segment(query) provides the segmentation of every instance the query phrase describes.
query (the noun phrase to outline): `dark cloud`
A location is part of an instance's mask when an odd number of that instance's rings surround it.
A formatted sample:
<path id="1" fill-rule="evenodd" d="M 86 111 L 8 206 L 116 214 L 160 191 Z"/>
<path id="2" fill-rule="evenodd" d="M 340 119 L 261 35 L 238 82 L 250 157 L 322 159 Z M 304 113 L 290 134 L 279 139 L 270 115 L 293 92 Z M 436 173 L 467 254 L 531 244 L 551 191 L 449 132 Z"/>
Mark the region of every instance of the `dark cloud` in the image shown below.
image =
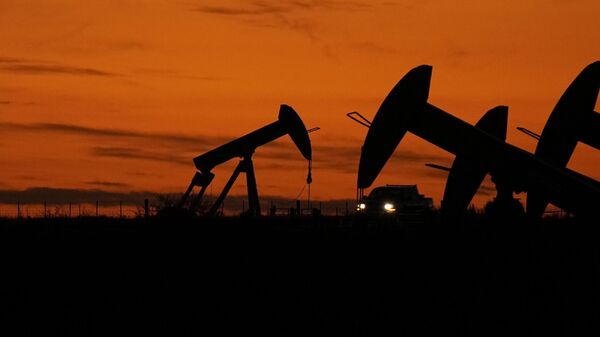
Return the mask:
<path id="1" fill-rule="evenodd" d="M 148 176 L 160 177 L 160 175 L 153 173 L 138 171 L 131 171 L 125 173 L 132 176 L 143 177 L 150 177 Z"/>
<path id="2" fill-rule="evenodd" d="M 6 130 L 29 131 L 42 131 L 72 134 L 98 136 L 125 137 L 137 137 L 143 135 L 140 133 L 122 130 L 108 129 L 101 129 L 69 124 L 51 123 L 42 123 L 22 124 L 6 122 L 0 122 L 0 129 Z"/>
<path id="3" fill-rule="evenodd" d="M 491 182 L 489 174 L 482 183 L 477 191 L 477 195 L 484 196 L 496 196 L 496 190 L 495 185 Z M 431 178 L 443 180 L 445 182 L 447 179 L 449 172 L 431 168 L 419 169 L 419 176 L 426 176 Z"/>
<path id="4" fill-rule="evenodd" d="M 114 77 L 119 76 L 118 74 L 98 69 L 86 67 L 73 66 L 57 64 L 53 62 L 36 61 L 18 58 L 12 58 L 0 57 L 0 72 L 4 72 L 16 74 L 35 75 L 67 75 L 86 76 L 109 77 Z"/>
<path id="5" fill-rule="evenodd" d="M 19 74 L 30 74 L 34 75 L 43 74 L 63 74 L 74 75 L 97 76 L 103 76 L 108 77 L 117 76 L 117 74 L 91 68 L 83 68 L 67 66 L 31 64 L 15 64 L 1 65 L 0 63 L 0 71 Z"/>
<path id="6" fill-rule="evenodd" d="M 13 178 L 15 178 L 21 180 L 34 181 L 38 181 L 43 179 L 37 176 L 29 175 L 18 175 Z"/>
<path id="7" fill-rule="evenodd" d="M 431 154 L 416 152 L 404 149 L 401 149 L 396 151 L 394 155 L 392 156 L 392 160 L 406 162 L 418 162 L 423 164 L 423 165 L 427 162 L 446 162 L 451 155 L 445 155 Z"/>
<path id="8" fill-rule="evenodd" d="M 477 192 L 478 195 L 488 196 L 492 196 L 496 195 L 496 190 L 495 185 L 489 182 L 486 182 L 484 181 L 479 188 Z"/>
<path id="9" fill-rule="evenodd" d="M 312 17 L 313 12 L 317 10 L 330 11 L 355 11 L 364 10 L 372 7 L 370 3 L 359 1 L 327 0 L 304 0 L 270 1 L 263 0 L 261 1 L 239 2 L 231 5 L 206 5 L 194 8 L 191 10 L 201 13 L 242 18 L 240 22 L 258 27 L 292 30 L 297 32 L 320 44 L 320 50 L 325 56 L 339 62 L 338 56 L 333 53 L 332 48 L 320 37 L 323 35 L 318 33 L 318 25 Z"/>
<path id="10" fill-rule="evenodd" d="M 66 204 L 70 202 L 79 203 L 94 203 L 98 200 L 103 206 L 118 205 L 120 201 L 125 205 L 143 205 L 144 199 L 156 197 L 156 193 L 148 192 L 128 192 L 124 193 L 110 192 L 98 189 L 76 189 L 60 188 L 38 187 L 33 187 L 23 190 L 10 190 L 8 189 L 0 190 L 0 203 L 9 204 L 15 204 L 19 202 L 22 204 L 42 204 L 46 202 L 49 204 Z"/>
<path id="11" fill-rule="evenodd" d="M 273 161 L 271 160 L 267 162 L 263 162 L 259 160 L 253 161 L 253 162 L 256 169 L 265 170 L 276 170 L 284 172 L 284 171 L 307 170 L 307 164 L 304 164 L 297 161 L 291 163 L 288 161 L 284 162 L 280 161 Z"/>
<path id="12" fill-rule="evenodd" d="M 92 156 L 156 161 L 188 166 L 192 164 L 192 158 L 210 149 L 230 141 L 238 137 L 212 136 L 201 135 L 191 136 L 175 134 L 142 132 L 118 129 L 102 128 L 95 128 L 71 124 L 51 123 L 37 123 L 27 124 L 0 122 L 0 131 L 27 132 L 52 133 L 84 137 L 103 138 L 103 143 L 110 146 L 95 146 L 89 149 Z M 286 158 L 290 154 L 285 150 L 298 151 L 290 144 L 275 142 L 267 145 L 268 151 L 261 151 L 263 158 Z M 120 140 L 126 140 L 128 145 L 122 146 Z M 299 153 L 297 157 L 302 158 Z"/>
<path id="13" fill-rule="evenodd" d="M 265 4 L 260 4 L 254 3 L 251 7 L 241 8 L 230 7 L 220 6 L 202 6 L 194 9 L 194 11 L 202 12 L 211 14 L 226 15 L 254 15 L 289 12 L 292 9 L 289 7 Z"/>
<path id="14" fill-rule="evenodd" d="M 90 181 L 88 182 L 84 182 L 84 184 L 89 185 L 103 187 L 123 188 L 130 187 L 130 185 L 125 183 L 118 182 L 102 181 Z"/>
<path id="15" fill-rule="evenodd" d="M 170 163 L 173 164 L 191 166 L 192 165 L 192 158 L 177 155 L 167 152 L 150 151 L 137 148 L 123 147 L 94 147 L 90 150 L 92 155 L 98 157 L 107 157 L 124 159 L 143 160 L 147 160 Z"/>
<path id="16" fill-rule="evenodd" d="M 28 62 L 28 60 L 19 58 L 15 58 L 3 57 L 0 56 L 0 63 L 19 63 Z"/>
<path id="17" fill-rule="evenodd" d="M 12 103 L 11 101 L 3 100 L 1 102 L 0 100 L 0 105 L 7 105 Z"/>
<path id="18" fill-rule="evenodd" d="M 338 159 L 345 158 L 354 158 L 358 159 L 360 156 L 360 147 L 362 143 L 362 139 L 361 141 L 357 141 L 355 146 L 351 145 L 339 145 L 335 146 L 329 145 L 319 145 L 313 146 L 313 151 L 321 156 L 321 157 Z M 395 151 L 391 158 L 395 160 L 405 160 L 409 161 L 420 160 L 431 160 L 429 161 L 444 160 L 448 158 L 446 156 L 416 152 L 406 149 L 400 148 Z"/>
<path id="19" fill-rule="evenodd" d="M 313 169 L 333 171 L 348 174 L 356 174 L 360 153 L 356 148 L 347 146 L 313 146 Z M 254 156 L 254 166 L 261 169 L 278 170 L 306 170 L 308 164 L 298 151 L 293 145 L 285 144 L 267 144 L 265 149 L 259 149 Z M 192 156 L 178 155 L 167 149 L 154 148 L 151 150 L 132 147 L 93 147 L 90 151 L 93 156 L 138 160 L 148 160 L 186 166 L 192 165 Z M 408 150 L 398 150 L 390 159 L 388 165 L 393 166 L 406 166 L 423 165 L 428 162 L 447 162 L 449 157 L 445 156 L 419 153 Z"/>
<path id="20" fill-rule="evenodd" d="M 312 40 L 316 40 L 315 25 L 311 19 L 294 17 L 290 13 L 298 9 L 310 9 L 308 4 L 281 1 L 277 2 L 259 1 L 254 1 L 247 4 L 236 6 L 201 6 L 192 10 L 208 14 L 231 16 L 239 16 L 243 17 L 243 23 L 257 27 L 279 29 L 283 28 L 296 31 L 307 36 Z"/>
<path id="21" fill-rule="evenodd" d="M 294 31 L 305 35 L 311 39 L 315 41 L 320 40 L 316 33 L 317 27 L 315 23 L 309 19 L 301 18 L 293 18 L 282 15 L 275 18 L 275 21 L 272 25 L 272 27 L 277 28 L 283 28 Z"/>
<path id="22" fill-rule="evenodd" d="M 171 78 L 188 80 L 201 81 L 220 81 L 229 79 L 225 77 L 213 76 L 200 76 L 183 73 L 174 70 L 166 69 L 143 68 L 137 69 L 133 72 L 137 75 L 150 76 L 164 78 Z"/>
<path id="23" fill-rule="evenodd" d="M 194 136 L 189 136 L 177 134 L 142 132 L 118 129 L 102 128 L 96 128 L 72 124 L 56 123 L 37 123 L 25 124 L 5 122 L 0 122 L 0 130 L 9 131 L 24 131 L 54 133 L 88 137 L 97 137 L 118 139 L 119 138 L 130 138 L 142 140 L 146 144 L 154 146 L 167 145 L 171 147 L 179 148 L 184 151 L 204 149 L 216 145 L 221 144 L 234 138 L 235 137 L 211 136 L 198 135 Z"/>
<path id="24" fill-rule="evenodd" d="M 449 172 L 429 167 L 425 167 L 423 168 L 418 170 L 419 177 L 420 176 L 429 177 L 429 178 L 446 180 L 448 176 Z"/>
<path id="25" fill-rule="evenodd" d="M 319 9 L 332 10 L 359 10 L 371 7 L 372 6 L 364 2 L 352 1 L 320 0 L 311 1 L 303 0 L 290 0 L 286 1 L 251 1 L 242 5 L 236 6 L 207 5 L 194 8 L 194 11 L 220 15 L 251 15 L 282 14 L 302 10 L 307 11 Z"/>
<path id="26" fill-rule="evenodd" d="M 142 132 L 118 129 L 102 128 L 95 128 L 71 124 L 51 123 L 41 123 L 25 124 L 0 122 L 0 131 L 20 131 L 63 134 L 77 136 L 103 138 L 103 146 L 94 146 L 89 149 L 91 155 L 96 157 L 115 158 L 135 160 L 148 160 L 188 166 L 192 165 L 192 158 L 206 151 L 235 139 L 236 137 L 213 136 L 199 135 L 194 136 L 173 134 Z M 317 169 L 328 170 L 351 174 L 356 172 L 360 156 L 360 146 L 361 140 L 357 140 L 340 145 L 313 145 L 313 167 Z M 280 141 L 269 143 L 257 150 L 254 157 L 257 167 L 276 169 L 305 169 L 306 161 L 287 137 Z M 388 165 L 398 166 L 423 165 L 427 162 L 445 163 L 449 161 L 450 156 L 422 153 L 400 148 L 390 159 Z M 127 141 L 127 145 L 123 146 L 123 140 Z"/>
<path id="27" fill-rule="evenodd" d="M 373 7 L 372 3 L 361 1 L 332 0 L 312 0 L 310 1 L 292 0 L 287 3 L 299 9 L 310 10 L 316 9 L 339 10 L 354 11 L 367 9 Z"/>
<path id="28" fill-rule="evenodd" d="M 360 156 L 360 142 L 356 142 L 356 146 L 348 145 L 313 145 L 313 168 L 336 171 L 342 173 L 351 173 L 356 174 Z M 262 158 L 276 160 L 280 162 L 269 165 L 272 168 L 285 168 L 304 167 L 304 164 L 300 165 L 292 164 L 293 163 L 305 162 L 305 160 L 292 145 L 281 146 L 280 148 L 263 151 L 257 151 L 255 157 L 259 160 Z M 423 153 L 413 151 L 406 149 L 398 149 L 390 158 L 387 165 L 398 166 L 409 166 L 417 164 L 422 165 L 428 162 L 447 163 L 452 156 Z"/>
<path id="29" fill-rule="evenodd" d="M 357 43 L 352 45 L 352 47 L 363 51 L 386 54 L 398 54 L 399 50 L 395 48 L 390 47 L 370 41 L 362 41 L 364 42 Z"/>
<path id="30" fill-rule="evenodd" d="M 349 1 L 279 1 L 275 2 L 263 1 L 254 1 L 247 4 L 236 6 L 203 6 L 193 9 L 196 11 L 210 14 L 232 16 L 241 16 L 246 18 L 241 22 L 260 27 L 293 30 L 305 35 L 313 40 L 319 40 L 317 33 L 316 35 L 317 26 L 314 21 L 307 17 L 295 15 L 296 12 L 308 11 L 312 11 L 320 9 L 332 11 L 340 10 L 353 11 L 367 8 L 372 6 L 364 3 Z M 260 15 L 260 18 L 252 18 Z"/>

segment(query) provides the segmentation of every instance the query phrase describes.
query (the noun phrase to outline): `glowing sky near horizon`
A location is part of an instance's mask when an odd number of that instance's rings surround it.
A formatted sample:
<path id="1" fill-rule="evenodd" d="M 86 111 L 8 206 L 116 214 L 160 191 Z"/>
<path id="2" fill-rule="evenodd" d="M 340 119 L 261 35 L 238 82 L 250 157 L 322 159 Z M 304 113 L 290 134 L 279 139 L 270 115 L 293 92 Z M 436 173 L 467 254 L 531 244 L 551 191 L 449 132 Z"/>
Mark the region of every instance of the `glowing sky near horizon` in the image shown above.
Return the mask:
<path id="1" fill-rule="evenodd" d="M 532 152 L 535 147 L 534 140 L 514 130 L 519 125 L 540 132 L 557 99 L 583 67 L 600 58 L 600 1 L 505 1 L 496 3 L 476 1 L 268 1 L 15 1 L 0 1 L 0 186 L 1 190 L 47 187 L 125 191 L 183 192 L 195 170 L 191 159 L 209 149 L 276 120 L 279 104 L 291 104 L 309 127 L 320 126 L 321 130 L 311 135 L 314 148 L 312 197 L 316 199 L 354 198 L 358 160 L 366 129 L 344 117 L 346 112 L 358 111 L 371 119 L 386 94 L 405 72 L 420 64 L 434 65 L 430 102 L 473 124 L 485 111 L 497 105 L 510 106 L 508 142 Z M 375 183 L 418 184 L 420 190 L 440 202 L 446 175 L 423 166 L 427 161 L 449 166 L 454 157 L 409 134 Z M 289 139 L 283 138 L 258 150 L 254 159 L 260 194 L 294 198 L 304 185 L 307 165 Z M 600 155 L 593 149 L 579 145 L 569 167 L 599 180 Z M 220 190 L 235 165 L 236 159 L 215 170 L 214 194 Z M 241 179 L 232 192 L 242 194 L 246 185 Z M 492 196 L 481 193 L 476 202 L 480 204 Z"/>

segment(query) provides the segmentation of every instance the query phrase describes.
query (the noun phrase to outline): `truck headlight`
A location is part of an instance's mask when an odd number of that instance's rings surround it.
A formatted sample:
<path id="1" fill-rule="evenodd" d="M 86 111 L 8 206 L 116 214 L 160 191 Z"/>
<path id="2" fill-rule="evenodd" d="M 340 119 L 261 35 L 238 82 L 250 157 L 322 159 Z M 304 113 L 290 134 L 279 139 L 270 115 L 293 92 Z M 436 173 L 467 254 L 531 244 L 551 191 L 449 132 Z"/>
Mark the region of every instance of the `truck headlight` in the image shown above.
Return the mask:
<path id="1" fill-rule="evenodd" d="M 396 209 L 395 209 L 393 204 L 391 203 L 385 203 L 383 208 L 384 208 L 386 212 L 395 212 Z"/>
<path id="2" fill-rule="evenodd" d="M 366 209 L 366 204 L 364 203 L 359 203 L 357 206 L 357 211 L 361 211 Z"/>

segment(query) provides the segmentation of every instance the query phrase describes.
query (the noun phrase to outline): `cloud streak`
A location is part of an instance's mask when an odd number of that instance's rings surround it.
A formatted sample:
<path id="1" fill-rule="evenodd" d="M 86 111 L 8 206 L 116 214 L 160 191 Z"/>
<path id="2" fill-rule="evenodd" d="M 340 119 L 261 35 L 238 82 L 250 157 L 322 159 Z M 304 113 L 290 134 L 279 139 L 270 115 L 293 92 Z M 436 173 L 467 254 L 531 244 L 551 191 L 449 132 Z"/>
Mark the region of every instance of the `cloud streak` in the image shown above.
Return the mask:
<path id="1" fill-rule="evenodd" d="M 326 56 L 335 60 L 338 60 L 337 56 L 333 54 L 328 44 L 324 42 L 318 33 L 319 26 L 313 18 L 316 11 L 322 11 L 330 12 L 339 11 L 349 11 L 353 12 L 372 8 L 371 4 L 360 1 L 330 0 L 296 0 L 278 1 L 256 0 L 242 3 L 238 2 L 228 5 L 205 5 L 193 8 L 192 11 L 210 15 L 214 15 L 241 18 L 241 22 L 252 26 L 275 29 L 284 29 L 294 31 L 306 36 L 311 40 L 320 44 L 322 53 Z"/>
<path id="2" fill-rule="evenodd" d="M 23 190 L 14 190 L 8 189 L 0 190 L 0 203 L 7 204 L 15 204 L 19 202 L 22 204 L 42 204 L 46 202 L 50 204 L 65 204 L 70 202 L 85 203 L 94 203 L 99 200 L 104 206 L 118 205 L 120 201 L 125 205 L 143 205 L 144 199 L 153 198 L 158 194 L 151 192 L 129 192 L 123 193 L 106 191 L 98 189 L 77 189 L 61 188 L 39 187 L 33 187 Z"/>
<path id="3" fill-rule="evenodd" d="M 313 145 L 313 167 L 316 169 L 322 169 L 350 174 L 356 174 L 360 156 L 360 144 L 358 141 L 356 146 L 350 145 L 341 145 L 337 146 L 327 145 Z M 387 166 L 392 166 L 396 167 L 400 165 L 407 166 L 418 164 L 424 164 L 428 162 L 448 162 L 451 158 L 451 154 L 450 156 L 422 153 L 400 148 L 392 156 L 389 160 Z M 282 147 L 266 151 L 261 151 L 256 153 L 256 158 L 262 158 L 274 160 L 280 160 L 285 159 L 285 163 L 280 163 L 270 166 L 274 168 L 278 167 L 282 168 L 305 167 L 299 163 L 306 161 L 299 153 L 290 155 L 291 151 L 298 152 L 293 146 Z"/>
<path id="4" fill-rule="evenodd" d="M 149 76 L 163 78 L 170 78 L 187 80 L 200 81 L 220 81 L 229 79 L 229 78 L 217 76 L 204 76 L 192 75 L 184 73 L 179 72 L 174 70 L 164 69 L 142 68 L 134 70 L 134 75 Z"/>
<path id="5" fill-rule="evenodd" d="M 208 5 L 197 7 L 193 9 L 195 11 L 219 15 L 228 15 L 232 16 L 243 15 L 254 15 L 277 14 L 282 14 L 297 11 L 311 11 L 320 9 L 329 10 L 341 10 L 352 11 L 364 9 L 372 7 L 366 3 L 355 1 L 318 0 L 310 1 L 306 0 L 278 1 L 262 1 L 252 1 L 247 4 L 236 6 Z"/>
<path id="6" fill-rule="evenodd" d="M 477 192 L 477 195 L 488 196 L 495 196 L 496 194 L 496 189 L 494 184 L 484 181 L 479 188 Z"/>
<path id="7" fill-rule="evenodd" d="M 176 155 L 166 152 L 154 152 L 132 147 L 94 147 L 89 151 L 93 156 L 100 157 L 106 157 L 123 159 L 134 160 L 147 160 L 182 165 L 191 166 L 193 165 L 192 158 Z"/>
<path id="8" fill-rule="evenodd" d="M 237 137 L 198 135 L 185 135 L 162 133 L 142 132 L 122 129 L 96 128 L 72 124 L 56 123 L 37 123 L 27 124 L 0 122 L 0 131 L 45 133 L 102 139 L 102 146 L 93 146 L 88 149 L 91 156 L 99 158 L 114 158 L 132 160 L 143 160 L 167 163 L 176 165 L 193 166 L 192 158 L 206 151 L 231 141 Z M 314 169 L 333 171 L 348 174 L 355 174 L 357 169 L 360 155 L 360 140 L 356 139 L 355 144 L 325 145 L 313 144 L 313 165 Z M 257 167 L 276 169 L 305 169 L 306 161 L 285 135 L 283 141 L 270 143 L 261 148 L 257 149 L 255 156 Z M 451 156 L 437 155 L 412 151 L 400 147 L 390 159 L 388 165 L 399 166 L 408 166 L 430 162 L 448 162 Z"/>
<path id="9" fill-rule="evenodd" d="M 85 68 L 68 66 L 54 65 L 26 64 L 17 64 L 1 65 L 0 63 L 0 71 L 16 74 L 36 75 L 45 74 L 57 74 L 78 75 L 89 76 L 112 77 L 117 76 L 117 74 L 91 68 Z"/>
<path id="10" fill-rule="evenodd" d="M 116 77 L 121 75 L 103 70 L 88 67 L 84 67 L 64 65 L 58 64 L 51 62 L 34 61 L 25 59 L 0 57 L 0 72 L 25 75 L 66 75 L 83 76 L 106 77 Z"/>
<path id="11" fill-rule="evenodd" d="M 276 13 L 280 13 L 289 12 L 289 8 L 284 7 L 280 6 L 268 5 L 255 5 L 252 7 L 244 8 L 240 8 L 220 6 L 202 6 L 194 9 L 194 11 L 202 12 L 211 14 L 224 15 L 258 15 Z"/>
<path id="12" fill-rule="evenodd" d="M 197 150 L 223 143 L 232 139 L 233 137 L 198 135 L 193 136 L 165 133 L 156 133 L 107 128 L 96 128 L 78 125 L 61 123 L 37 123 L 25 124 L 6 122 L 0 122 L 0 130 L 6 131 L 29 132 L 41 132 L 88 137 L 135 139 L 141 140 L 148 145 L 152 144 L 154 145 L 161 144 L 179 148 L 186 150 Z"/>
<path id="13" fill-rule="evenodd" d="M 19 75 L 61 75 L 84 76 L 125 79 L 126 75 L 90 67 L 84 67 L 60 64 L 55 62 L 17 58 L 0 57 L 0 73 L 7 73 Z M 172 70 L 166 69 L 158 69 L 143 68 L 133 70 L 131 76 L 151 76 L 163 78 L 169 78 L 198 81 L 220 81 L 228 78 L 216 76 L 207 76 L 193 75 Z M 134 84 L 135 82 L 124 80 L 130 84 Z M 6 90 L 6 88 L 1 89 Z"/>
<path id="14" fill-rule="evenodd" d="M 102 181 L 87 181 L 89 182 L 84 182 L 84 184 L 92 186 L 106 187 L 111 188 L 123 188 L 130 187 L 130 185 L 125 183 L 118 182 Z"/>

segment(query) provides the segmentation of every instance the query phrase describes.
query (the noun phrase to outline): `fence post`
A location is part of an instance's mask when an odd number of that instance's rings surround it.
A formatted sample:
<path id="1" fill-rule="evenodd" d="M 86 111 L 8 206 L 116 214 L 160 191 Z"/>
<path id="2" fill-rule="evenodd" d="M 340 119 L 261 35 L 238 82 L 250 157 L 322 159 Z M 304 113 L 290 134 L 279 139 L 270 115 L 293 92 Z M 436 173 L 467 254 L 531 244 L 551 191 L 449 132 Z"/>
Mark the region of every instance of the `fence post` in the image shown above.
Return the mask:
<path id="1" fill-rule="evenodd" d="M 72 216 L 72 204 L 73 203 L 69 202 L 69 218 L 73 217 Z"/>
<path id="2" fill-rule="evenodd" d="M 122 212 L 122 202 L 120 199 L 119 204 L 119 218 L 122 218 L 123 217 Z"/>
<path id="3" fill-rule="evenodd" d="M 44 201 L 44 218 L 48 217 L 47 216 L 47 203 L 48 202 Z"/>
<path id="4" fill-rule="evenodd" d="M 96 205 L 95 214 L 97 218 L 98 216 L 98 209 L 99 203 L 100 202 L 96 201 Z"/>
<path id="5" fill-rule="evenodd" d="M 20 201 L 18 201 L 17 204 L 17 218 L 20 219 L 21 215 L 20 205 Z"/>
<path id="6" fill-rule="evenodd" d="M 149 215 L 149 201 L 148 199 L 144 199 L 144 216 L 147 218 Z"/>

